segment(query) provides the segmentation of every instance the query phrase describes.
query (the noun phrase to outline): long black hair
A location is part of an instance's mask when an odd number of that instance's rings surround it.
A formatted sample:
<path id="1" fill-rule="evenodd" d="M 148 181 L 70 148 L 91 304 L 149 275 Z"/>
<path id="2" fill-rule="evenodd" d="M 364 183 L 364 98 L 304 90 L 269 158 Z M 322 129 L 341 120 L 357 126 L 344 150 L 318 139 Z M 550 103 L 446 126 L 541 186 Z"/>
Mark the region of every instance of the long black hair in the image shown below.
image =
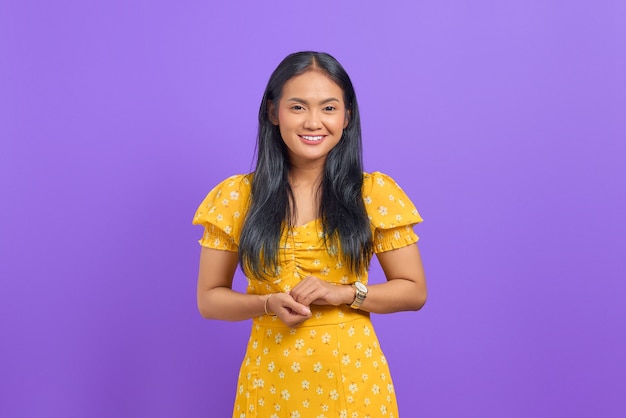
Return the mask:
<path id="1" fill-rule="evenodd" d="M 291 54 L 282 61 L 272 74 L 265 90 L 259 111 L 259 123 L 256 148 L 257 160 L 253 179 L 250 205 L 242 230 L 239 246 L 239 261 L 242 268 L 247 274 L 262 278 L 277 274 L 280 240 L 285 228 L 291 228 L 293 196 L 288 180 L 290 164 L 287 148 L 281 136 L 279 127 L 272 123 L 269 113 L 272 109 L 270 103 L 274 103 L 273 112 L 277 110 L 285 83 L 294 77 L 311 70 L 321 71 L 342 89 L 348 123 L 339 142 L 329 153 L 325 162 L 324 173 L 319 192 L 320 200 L 319 213 L 322 221 L 325 244 L 330 253 L 340 258 L 354 274 L 360 274 L 368 268 L 373 251 L 370 225 L 362 197 L 363 172 L 360 116 L 354 89 L 348 74 L 336 59 L 325 53 L 306 51 Z"/>

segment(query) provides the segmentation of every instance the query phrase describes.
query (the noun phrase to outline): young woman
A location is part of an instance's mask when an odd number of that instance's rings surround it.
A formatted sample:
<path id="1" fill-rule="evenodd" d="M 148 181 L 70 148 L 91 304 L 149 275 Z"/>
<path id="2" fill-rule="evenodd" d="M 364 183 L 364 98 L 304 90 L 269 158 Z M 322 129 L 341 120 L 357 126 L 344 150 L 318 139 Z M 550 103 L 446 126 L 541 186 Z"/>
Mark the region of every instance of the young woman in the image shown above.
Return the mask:
<path id="1" fill-rule="evenodd" d="M 426 283 L 413 226 L 422 220 L 409 198 L 387 174 L 362 172 L 360 117 L 354 90 L 347 73 L 335 59 L 326 53 L 301 52 L 288 55 L 271 75 L 260 106 L 256 170 L 251 174 L 232 176 L 214 187 L 199 207 L 192 222 L 204 226 L 197 293 L 199 310 L 205 318 L 233 321 L 253 319 L 250 339 L 239 375 L 233 417 L 398 417 L 395 393 L 387 363 L 370 322 L 370 312 L 383 313 L 420 309 L 426 301 Z M 368 266 L 375 253 L 388 281 L 368 286 Z M 246 295 L 232 290 L 232 279 L 238 264 L 249 280 Z"/>

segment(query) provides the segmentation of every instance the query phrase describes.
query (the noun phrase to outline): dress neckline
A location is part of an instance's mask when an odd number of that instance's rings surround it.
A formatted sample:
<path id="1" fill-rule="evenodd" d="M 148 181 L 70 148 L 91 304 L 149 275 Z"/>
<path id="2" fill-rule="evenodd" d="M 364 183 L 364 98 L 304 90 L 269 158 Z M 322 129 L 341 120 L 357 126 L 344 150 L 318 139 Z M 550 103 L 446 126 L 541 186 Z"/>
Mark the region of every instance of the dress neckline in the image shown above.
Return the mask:
<path id="1" fill-rule="evenodd" d="M 299 225 L 292 225 L 291 227 L 294 229 L 298 229 L 307 227 L 311 225 L 312 224 L 316 224 L 319 220 L 320 222 L 321 218 L 315 218 L 303 224 Z"/>

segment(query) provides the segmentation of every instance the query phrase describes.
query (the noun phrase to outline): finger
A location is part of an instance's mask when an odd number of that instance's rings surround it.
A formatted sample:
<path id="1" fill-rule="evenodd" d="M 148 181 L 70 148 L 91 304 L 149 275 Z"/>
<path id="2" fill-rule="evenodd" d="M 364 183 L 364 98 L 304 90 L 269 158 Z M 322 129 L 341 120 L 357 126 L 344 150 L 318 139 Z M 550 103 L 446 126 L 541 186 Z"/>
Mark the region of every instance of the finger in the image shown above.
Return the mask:
<path id="1" fill-rule="evenodd" d="M 296 291 L 292 295 L 296 301 L 305 305 L 309 306 L 312 304 L 319 304 L 320 300 L 324 304 L 324 302 L 328 302 L 329 294 L 330 296 L 329 290 L 331 290 L 326 284 L 318 280 L 314 280 L 316 281 L 311 281 L 301 288 Z"/>
<path id="2" fill-rule="evenodd" d="M 309 306 L 315 302 L 316 301 L 321 300 L 325 300 L 326 298 L 326 293 L 325 289 L 317 288 L 313 289 L 311 289 L 309 293 L 305 295 L 304 296 L 301 302 L 301 303 L 305 304 Z"/>
<path id="3" fill-rule="evenodd" d="M 297 301 L 308 306 L 313 299 L 310 297 L 321 289 L 323 289 L 323 285 L 319 281 L 319 280 L 312 276 L 308 276 L 295 286 L 291 291 L 291 296 Z"/>
<path id="4" fill-rule="evenodd" d="M 293 327 L 300 324 L 310 318 L 311 315 L 301 315 L 287 308 L 286 308 L 284 312 L 281 312 L 278 316 L 284 324 L 288 326 Z"/>
<path id="5" fill-rule="evenodd" d="M 298 302 L 294 298 L 290 298 L 280 302 L 282 302 L 280 307 L 290 312 L 288 313 L 309 317 L 311 314 L 310 308 L 308 306 Z"/>
<path id="6" fill-rule="evenodd" d="M 309 306 L 311 302 L 313 299 L 311 296 L 314 291 L 313 289 L 303 289 L 293 295 L 292 295 L 295 301 L 305 306 Z"/>
<path id="7" fill-rule="evenodd" d="M 300 315 L 310 315 L 310 309 L 306 306 L 295 301 L 292 295 L 285 293 L 278 293 L 273 297 L 268 300 L 268 305 L 271 311 L 277 314 L 281 311 L 288 313 L 296 313 Z"/>
<path id="8" fill-rule="evenodd" d="M 305 288 L 311 285 L 311 283 L 316 283 L 314 282 L 318 279 L 316 277 L 309 275 L 304 278 L 297 284 L 294 287 L 291 291 L 297 291 Z"/>
<path id="9" fill-rule="evenodd" d="M 299 296 L 297 295 L 290 295 L 291 297 L 285 300 L 283 306 L 287 307 L 291 309 L 299 314 L 304 315 L 310 315 L 311 313 L 308 303 L 304 303 L 298 300 Z"/>

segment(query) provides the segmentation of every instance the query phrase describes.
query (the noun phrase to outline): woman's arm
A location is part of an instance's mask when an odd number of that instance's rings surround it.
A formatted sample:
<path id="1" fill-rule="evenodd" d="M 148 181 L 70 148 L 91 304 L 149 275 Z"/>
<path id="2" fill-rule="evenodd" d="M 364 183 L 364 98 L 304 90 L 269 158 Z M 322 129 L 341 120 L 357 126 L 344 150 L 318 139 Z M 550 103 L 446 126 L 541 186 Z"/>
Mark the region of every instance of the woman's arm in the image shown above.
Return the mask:
<path id="1" fill-rule="evenodd" d="M 427 287 L 421 258 L 417 244 L 411 245 L 385 252 L 377 253 L 377 257 L 388 282 L 368 286 L 367 297 L 359 309 L 375 313 L 388 313 L 400 311 L 420 310 L 427 300 Z"/>
<path id="2" fill-rule="evenodd" d="M 359 309 L 375 313 L 390 313 L 400 311 L 419 310 L 425 303 L 427 296 L 426 282 L 419 250 L 416 244 L 389 251 L 378 253 L 377 257 L 388 282 L 368 286 L 367 297 Z M 355 296 L 355 290 L 349 285 L 334 285 L 313 276 L 309 276 L 292 289 L 290 293 L 296 301 L 306 305 L 314 304 L 327 305 L 351 304 Z"/>
<path id="3" fill-rule="evenodd" d="M 257 295 L 243 294 L 232 290 L 233 277 L 238 263 L 238 256 L 237 252 L 218 250 L 202 247 L 200 258 L 197 293 L 198 308 L 203 318 L 233 321 L 245 320 L 265 314 L 265 306 L 266 298 L 270 295 Z M 310 317 L 311 313 L 308 307 L 296 302 L 291 296 L 285 293 L 277 293 L 267 302 L 268 312 L 275 313 L 287 326 L 294 326 Z"/>

